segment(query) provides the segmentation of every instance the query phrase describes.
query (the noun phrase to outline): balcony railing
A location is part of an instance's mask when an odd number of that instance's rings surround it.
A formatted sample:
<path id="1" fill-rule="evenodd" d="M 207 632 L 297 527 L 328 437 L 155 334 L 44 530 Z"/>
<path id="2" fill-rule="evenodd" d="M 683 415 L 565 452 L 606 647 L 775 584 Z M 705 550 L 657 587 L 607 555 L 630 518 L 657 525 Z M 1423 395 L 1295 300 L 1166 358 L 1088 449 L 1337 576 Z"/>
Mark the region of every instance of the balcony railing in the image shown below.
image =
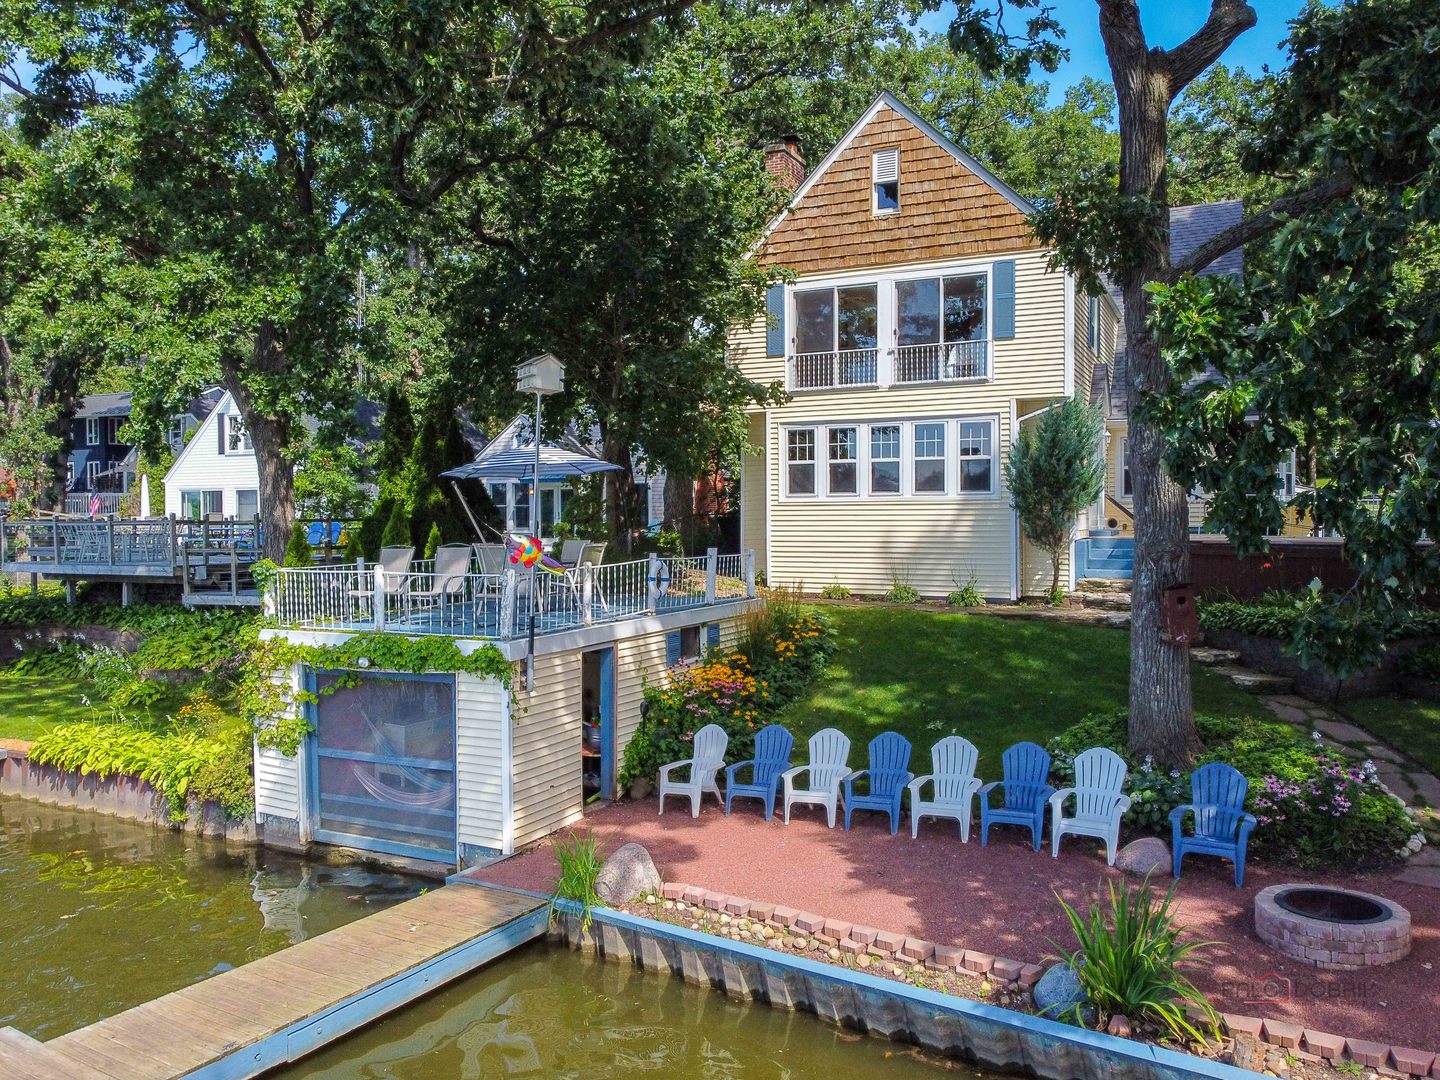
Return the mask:
<path id="1" fill-rule="evenodd" d="M 789 366 L 789 389 L 794 390 L 826 389 L 842 387 L 872 387 L 878 385 L 878 349 L 855 349 L 846 350 L 792 354 Z"/>
<path id="2" fill-rule="evenodd" d="M 906 346 L 895 349 L 895 384 L 909 384 L 952 381 L 981 380 L 989 377 L 989 356 L 988 341 L 983 340 Z"/>
<path id="3" fill-rule="evenodd" d="M 278 569 L 268 585 L 267 606 L 281 626 L 289 628 L 387 632 L 504 639 L 526 636 L 533 613 L 536 634 L 549 634 L 604 623 L 755 597 L 754 554 L 720 556 L 713 553 L 696 558 L 658 558 L 575 568 L 562 575 L 508 567 L 501 574 L 436 574 L 433 561 L 415 561 L 403 574 L 360 563 L 331 566 Z"/>

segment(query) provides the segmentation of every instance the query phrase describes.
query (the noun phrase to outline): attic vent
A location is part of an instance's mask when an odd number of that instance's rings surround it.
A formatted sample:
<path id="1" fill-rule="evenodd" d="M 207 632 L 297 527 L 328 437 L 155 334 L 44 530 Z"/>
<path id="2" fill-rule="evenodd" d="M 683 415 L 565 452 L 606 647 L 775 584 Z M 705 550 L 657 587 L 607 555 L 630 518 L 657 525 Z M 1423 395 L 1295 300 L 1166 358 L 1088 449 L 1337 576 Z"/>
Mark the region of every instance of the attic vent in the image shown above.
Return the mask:
<path id="1" fill-rule="evenodd" d="M 873 211 L 877 214 L 895 213 L 899 208 L 899 154 L 898 147 L 875 151 L 872 157 L 873 197 Z"/>

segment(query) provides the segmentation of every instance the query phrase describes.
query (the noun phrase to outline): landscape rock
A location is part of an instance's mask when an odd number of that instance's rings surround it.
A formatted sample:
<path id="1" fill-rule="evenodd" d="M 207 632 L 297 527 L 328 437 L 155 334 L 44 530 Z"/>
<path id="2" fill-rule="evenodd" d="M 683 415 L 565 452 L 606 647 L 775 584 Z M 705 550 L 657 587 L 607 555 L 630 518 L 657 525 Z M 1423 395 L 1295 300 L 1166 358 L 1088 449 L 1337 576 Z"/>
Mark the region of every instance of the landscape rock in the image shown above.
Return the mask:
<path id="1" fill-rule="evenodd" d="M 1068 964 L 1060 963 L 1050 967 L 1041 978 L 1032 992 L 1036 1010 L 1042 1015 L 1052 1019 L 1065 1019 L 1073 1007 L 1081 1006 L 1081 1013 L 1088 1023 L 1093 1023 L 1094 1010 L 1086 1004 L 1088 999 L 1075 972 Z"/>
<path id="2" fill-rule="evenodd" d="M 649 798 L 654 792 L 654 783 L 647 777 L 636 777 L 630 784 L 628 789 L 629 797 L 633 800 L 640 801 Z"/>
<path id="3" fill-rule="evenodd" d="M 1172 858 L 1169 846 L 1165 841 L 1157 837 L 1141 837 L 1121 847 L 1116 856 L 1115 866 L 1125 873 L 1140 877 L 1150 874 L 1161 876 L 1170 874 L 1172 869 Z"/>
<path id="4" fill-rule="evenodd" d="M 661 878 L 648 852 L 641 844 L 631 842 L 622 846 L 606 859 L 596 880 L 596 893 L 603 902 L 613 905 L 620 904 L 651 892 L 658 892 L 662 886 Z"/>

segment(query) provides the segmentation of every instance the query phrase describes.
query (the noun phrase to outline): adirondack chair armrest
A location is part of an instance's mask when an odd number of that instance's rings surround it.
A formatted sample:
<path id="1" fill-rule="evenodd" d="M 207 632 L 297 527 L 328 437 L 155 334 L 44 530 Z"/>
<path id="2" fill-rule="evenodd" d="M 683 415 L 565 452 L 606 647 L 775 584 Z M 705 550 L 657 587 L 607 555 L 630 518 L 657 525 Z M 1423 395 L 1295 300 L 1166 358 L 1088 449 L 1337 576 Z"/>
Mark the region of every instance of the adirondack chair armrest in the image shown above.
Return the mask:
<path id="1" fill-rule="evenodd" d="M 793 767 L 781 773 L 780 777 L 786 790 L 792 789 L 798 776 L 803 773 L 809 773 L 811 768 L 808 764 L 803 766 Z"/>
<path id="2" fill-rule="evenodd" d="M 990 793 L 997 788 L 1003 789 L 1005 781 L 1001 780 L 983 784 L 978 790 L 978 794 L 983 802 L 988 806 Z"/>
<path id="3" fill-rule="evenodd" d="M 1059 813 L 1063 813 L 1063 805 L 1066 800 L 1076 794 L 1076 789 L 1072 787 L 1067 787 L 1054 792 L 1050 795 L 1048 800 L 1053 812 Z"/>
<path id="4" fill-rule="evenodd" d="M 748 759 L 739 761 L 725 767 L 725 771 L 727 787 L 735 782 L 735 777 L 739 770 L 747 766 L 752 769 L 752 780 L 753 778 L 753 770 L 756 764 L 755 759 Z"/>
<path id="5" fill-rule="evenodd" d="M 1117 797 L 1117 805 L 1121 813 L 1128 811 L 1132 804 L 1132 799 L 1128 796 L 1122 794 Z"/>
<path id="6" fill-rule="evenodd" d="M 1173 808 L 1168 817 L 1173 826 L 1183 826 L 1184 816 L 1196 809 L 1193 804 L 1182 804 Z"/>
<path id="7" fill-rule="evenodd" d="M 693 759 L 685 759 L 665 764 L 660 767 L 659 772 L 662 779 L 668 780 L 671 771 L 683 767 L 693 767 L 695 763 Z"/>
<path id="8" fill-rule="evenodd" d="M 906 785 L 910 791 L 912 796 L 912 801 L 921 798 L 921 793 L 923 788 L 926 783 L 935 781 L 935 776 L 932 774 L 925 774 L 913 779 Z"/>
<path id="9" fill-rule="evenodd" d="M 841 777 L 841 781 L 845 788 L 847 799 L 849 798 L 852 792 L 855 781 L 869 774 L 869 769 L 865 770 L 855 770 Z"/>
<path id="10" fill-rule="evenodd" d="M 1243 813 L 1239 829 L 1239 836 L 1242 840 L 1249 835 L 1257 826 L 1257 821 L 1254 815 L 1247 813 Z"/>

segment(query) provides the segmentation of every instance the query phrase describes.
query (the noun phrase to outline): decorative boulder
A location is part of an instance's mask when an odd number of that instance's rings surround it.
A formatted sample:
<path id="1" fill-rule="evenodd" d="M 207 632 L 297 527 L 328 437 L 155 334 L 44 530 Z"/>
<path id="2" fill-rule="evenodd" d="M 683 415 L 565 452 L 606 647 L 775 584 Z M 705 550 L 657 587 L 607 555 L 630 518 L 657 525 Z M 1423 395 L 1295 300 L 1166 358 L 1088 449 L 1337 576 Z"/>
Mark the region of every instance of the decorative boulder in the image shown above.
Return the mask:
<path id="1" fill-rule="evenodd" d="M 1159 876 L 1170 875 L 1172 868 L 1172 859 L 1169 845 L 1163 840 L 1156 837 L 1142 837 L 1123 846 L 1116 855 L 1116 867 L 1125 873 L 1140 877 L 1152 874 Z"/>
<path id="2" fill-rule="evenodd" d="M 1094 1009 L 1087 1004 L 1088 999 L 1075 972 L 1068 964 L 1060 963 L 1049 968 L 1036 984 L 1032 992 L 1035 1007 L 1040 1014 L 1051 1019 L 1074 1022 L 1074 1007 L 1079 1006 L 1080 1015 L 1086 1024 L 1093 1024 L 1096 1016 Z"/>
<path id="3" fill-rule="evenodd" d="M 622 904 L 651 892 L 660 893 L 662 880 L 648 852 L 641 844 L 631 842 L 622 846 L 607 858 L 596 879 L 595 890 L 601 900 L 610 905 Z"/>
<path id="4" fill-rule="evenodd" d="M 654 793 L 654 783 L 647 777 L 638 777 L 631 781 L 628 790 L 629 797 L 633 800 L 640 801 L 647 799 Z"/>

